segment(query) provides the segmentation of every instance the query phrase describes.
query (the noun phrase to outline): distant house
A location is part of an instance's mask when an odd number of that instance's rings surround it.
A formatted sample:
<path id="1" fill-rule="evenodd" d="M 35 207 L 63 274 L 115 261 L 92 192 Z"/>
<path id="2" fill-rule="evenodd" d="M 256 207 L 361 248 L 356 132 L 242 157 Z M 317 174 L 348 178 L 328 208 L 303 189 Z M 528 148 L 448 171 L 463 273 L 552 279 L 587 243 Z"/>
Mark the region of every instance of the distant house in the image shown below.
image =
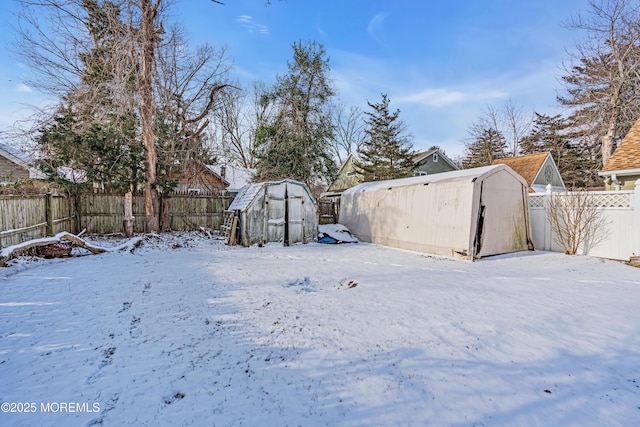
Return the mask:
<path id="1" fill-rule="evenodd" d="M 199 194 L 204 193 L 213 193 L 226 190 L 230 183 L 217 173 L 212 166 L 206 165 L 197 161 L 193 161 L 180 173 L 174 173 L 171 178 L 179 180 L 175 191 L 183 193 Z"/>
<path id="2" fill-rule="evenodd" d="M 453 162 L 444 155 L 439 149 L 435 148 L 415 155 L 412 159 L 415 165 L 414 175 L 419 176 L 453 171 L 458 169 Z M 329 193 L 339 193 L 364 182 L 364 173 L 359 159 L 355 155 L 350 154 L 343 164 L 338 172 L 336 179 L 332 182 L 327 191 Z"/>
<path id="3" fill-rule="evenodd" d="M 457 170 L 458 168 L 439 148 L 434 148 L 418 154 L 413 157 L 413 161 L 415 165 L 415 176 L 425 175 L 429 175 Z"/>
<path id="4" fill-rule="evenodd" d="M 340 168 L 335 179 L 328 188 L 327 192 L 332 193 L 339 193 L 347 189 L 364 182 L 364 173 L 360 161 L 354 154 L 350 154 Z"/>
<path id="5" fill-rule="evenodd" d="M 251 168 L 238 167 L 231 165 L 209 165 L 208 167 L 229 183 L 228 187 L 226 189 L 231 195 L 235 195 L 239 192 L 241 188 L 251 183 L 252 179 L 256 172 L 256 170 Z"/>
<path id="6" fill-rule="evenodd" d="M 605 190 L 630 190 L 634 189 L 635 182 L 640 178 L 640 118 L 633 125 L 613 154 L 604 166 L 599 175 L 605 178 Z"/>
<path id="7" fill-rule="evenodd" d="M 14 148 L 0 143 L 0 182 L 15 182 L 22 179 L 44 179 L 47 177 L 34 166 L 28 157 Z"/>
<path id="8" fill-rule="evenodd" d="M 494 161 L 493 164 L 504 164 L 508 166 L 525 179 L 529 186 L 529 192 L 545 192 L 549 183 L 551 186 L 551 190 L 556 192 L 561 191 L 566 191 L 566 188 L 556 164 L 550 152 L 542 152 L 533 154 L 515 157 L 499 159 Z"/>

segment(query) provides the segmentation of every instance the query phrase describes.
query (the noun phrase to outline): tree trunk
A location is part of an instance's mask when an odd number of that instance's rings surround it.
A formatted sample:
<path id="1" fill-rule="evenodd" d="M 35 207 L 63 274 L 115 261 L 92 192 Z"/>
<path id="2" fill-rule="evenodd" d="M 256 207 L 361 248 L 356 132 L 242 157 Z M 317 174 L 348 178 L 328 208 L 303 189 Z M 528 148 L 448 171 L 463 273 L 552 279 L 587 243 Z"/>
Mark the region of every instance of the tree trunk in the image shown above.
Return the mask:
<path id="1" fill-rule="evenodd" d="M 2 249 L 0 252 L 0 267 L 4 267 L 7 261 L 32 248 L 46 246 L 66 242 L 70 242 L 89 251 L 94 254 L 124 250 L 134 251 L 132 250 L 139 245 L 142 240 L 141 238 L 136 238 L 116 247 L 106 248 L 96 246 L 87 242 L 78 236 L 67 232 L 61 232 L 52 237 L 36 239 Z"/>
<path id="2" fill-rule="evenodd" d="M 615 117 L 611 117 L 609 121 L 606 134 L 603 136 L 602 141 L 601 151 L 602 159 L 602 166 L 604 167 L 613 153 L 614 145 L 613 147 L 615 135 L 616 121 Z"/>
<path id="3" fill-rule="evenodd" d="M 154 60 L 154 51 L 157 34 L 155 29 L 154 22 L 158 7 L 161 0 L 157 0 L 152 7 L 149 0 L 140 0 L 140 5 L 142 17 L 141 27 L 142 39 L 142 71 L 140 92 L 141 102 L 141 118 L 142 138 L 146 153 L 145 166 L 145 224 L 147 233 L 157 233 L 159 229 L 159 212 L 158 195 L 156 187 L 156 163 L 157 159 L 152 122 L 153 106 L 152 75 Z"/>
<path id="4" fill-rule="evenodd" d="M 126 237 L 133 237 L 134 228 L 133 203 L 133 197 L 132 190 L 129 190 L 124 197 L 124 215 L 123 224 L 124 232 Z"/>

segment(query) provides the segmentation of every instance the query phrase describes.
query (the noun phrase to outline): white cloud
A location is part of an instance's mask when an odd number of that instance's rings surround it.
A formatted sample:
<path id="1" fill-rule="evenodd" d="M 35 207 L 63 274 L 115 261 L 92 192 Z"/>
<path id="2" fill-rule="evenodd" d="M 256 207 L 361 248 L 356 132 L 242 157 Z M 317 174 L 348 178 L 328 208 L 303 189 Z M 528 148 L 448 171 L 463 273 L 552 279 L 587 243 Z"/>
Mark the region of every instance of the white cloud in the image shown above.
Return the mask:
<path id="1" fill-rule="evenodd" d="M 263 24 L 259 24 L 253 21 L 253 17 L 248 15 L 240 15 L 236 20 L 247 28 L 250 33 L 257 33 L 265 35 L 269 34 L 269 28 Z"/>
<path id="2" fill-rule="evenodd" d="M 18 92 L 27 93 L 31 93 L 33 92 L 32 88 L 24 84 L 19 84 L 16 88 L 16 89 Z"/>
<path id="3" fill-rule="evenodd" d="M 383 13 L 379 13 L 373 17 L 369 23 L 367 27 L 367 31 L 370 36 L 375 40 L 380 43 L 382 43 L 377 34 L 379 29 L 382 25 L 387 16 L 387 15 Z"/>
<path id="4" fill-rule="evenodd" d="M 419 92 L 404 96 L 397 97 L 396 101 L 402 103 L 415 103 L 431 107 L 445 107 L 466 102 L 474 102 L 480 100 L 487 101 L 493 99 L 507 98 L 508 94 L 502 91 L 474 92 L 463 92 L 455 90 L 451 90 L 439 88 L 427 89 Z"/>

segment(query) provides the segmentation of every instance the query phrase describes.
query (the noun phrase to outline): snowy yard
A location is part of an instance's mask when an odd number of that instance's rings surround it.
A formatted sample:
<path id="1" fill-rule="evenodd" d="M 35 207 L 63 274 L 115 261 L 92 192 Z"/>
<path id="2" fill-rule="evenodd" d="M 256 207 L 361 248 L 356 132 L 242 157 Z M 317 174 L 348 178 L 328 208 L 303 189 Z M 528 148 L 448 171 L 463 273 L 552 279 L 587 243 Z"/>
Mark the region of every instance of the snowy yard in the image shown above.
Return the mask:
<path id="1" fill-rule="evenodd" d="M 15 264 L 0 272 L 0 426 L 68 425 L 203 426 L 504 426 L 623 426 L 640 425 L 640 270 L 615 262 L 543 252 L 528 252 L 488 258 L 475 262 L 441 259 L 369 244 L 232 247 L 191 234 L 167 235 L 146 243 L 133 254 L 124 252 Z"/>

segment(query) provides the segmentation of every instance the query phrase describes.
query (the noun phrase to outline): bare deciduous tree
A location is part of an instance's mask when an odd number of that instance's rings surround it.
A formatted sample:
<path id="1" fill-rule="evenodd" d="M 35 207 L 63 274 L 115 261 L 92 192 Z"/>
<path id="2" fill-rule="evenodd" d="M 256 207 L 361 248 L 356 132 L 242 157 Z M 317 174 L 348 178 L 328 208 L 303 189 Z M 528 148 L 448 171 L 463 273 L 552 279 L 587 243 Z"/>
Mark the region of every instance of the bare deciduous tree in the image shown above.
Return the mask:
<path id="1" fill-rule="evenodd" d="M 211 139 L 214 144 L 219 163 L 252 169 L 256 166 L 255 152 L 256 136 L 256 130 L 275 116 L 275 104 L 269 101 L 269 90 L 263 81 L 255 81 L 252 86 L 251 90 L 228 90 L 221 94 L 221 106 L 213 112 L 213 118 L 215 125 Z"/>
<path id="2" fill-rule="evenodd" d="M 520 153 L 520 143 L 531 128 L 533 117 L 533 113 L 527 112 L 520 106 L 515 105 L 512 100 L 510 100 L 502 106 L 502 120 L 504 124 L 504 129 L 503 133 L 507 142 L 509 154 L 512 156 L 518 156 Z"/>
<path id="3" fill-rule="evenodd" d="M 208 45 L 201 46 L 195 51 L 186 48 L 182 33 L 175 27 L 170 30 L 166 40 L 158 49 L 155 83 L 155 96 L 157 106 L 155 111 L 156 143 L 161 154 L 165 177 L 169 179 L 179 168 L 183 168 L 192 160 L 208 156 L 204 151 L 204 133 L 210 123 L 210 117 L 213 112 L 222 108 L 226 95 L 224 91 L 230 87 L 226 80 L 231 65 L 226 56 L 226 48 L 216 49 Z"/>
<path id="4" fill-rule="evenodd" d="M 509 157 L 518 156 L 520 153 L 520 143 L 531 127 L 533 117 L 533 113 L 527 113 L 523 107 L 514 104 L 512 100 L 508 100 L 505 104 L 498 106 L 487 105 L 476 120 L 471 126 L 469 132 L 472 137 L 476 137 L 487 129 L 493 129 L 502 135 L 505 143 L 504 156 Z"/>
<path id="5" fill-rule="evenodd" d="M 566 193 L 552 193 L 546 208 L 549 221 L 557 242 L 568 255 L 575 255 L 581 247 L 584 254 L 588 254 L 589 250 L 594 247 L 604 239 L 606 223 L 603 217 L 602 212 L 595 203 L 593 195 L 586 191 L 574 191 Z"/>
<path id="6" fill-rule="evenodd" d="M 600 148 L 602 165 L 606 164 L 614 150 L 616 141 L 624 136 L 632 124 L 640 115 L 640 78 L 638 71 L 640 64 L 640 7 L 636 1 L 626 0 L 591 0 L 588 15 L 578 15 L 567 24 L 568 28 L 584 32 L 586 36 L 585 40 L 578 44 L 569 64 L 565 66 L 565 75 L 561 78 L 566 86 L 566 95 L 558 97 L 561 104 L 575 108 L 575 112 L 571 117 L 573 127 L 580 130 L 583 134 L 597 136 L 601 143 Z"/>
<path id="7" fill-rule="evenodd" d="M 351 106 L 347 112 L 345 105 L 340 104 L 332 110 L 332 118 L 334 125 L 334 138 L 331 143 L 332 149 L 337 160 L 340 165 L 345 161 L 350 154 L 358 152 L 361 148 L 366 138 L 365 129 L 365 124 L 363 113 L 357 106 Z"/>
<path id="8" fill-rule="evenodd" d="M 158 161 L 156 149 L 159 143 L 154 126 L 159 123 L 171 119 L 176 137 L 185 142 L 198 141 L 208 123 L 208 115 L 215 103 L 215 95 L 226 85 L 216 80 L 222 72 L 222 60 L 210 72 L 207 68 L 218 54 L 205 47 L 190 58 L 179 54 L 181 46 L 172 32 L 164 44 L 161 43 L 165 33 L 161 19 L 165 14 L 167 0 L 19 0 L 20 6 L 16 27 L 18 35 L 17 53 L 35 72 L 35 77 L 29 83 L 57 97 L 74 119 L 73 126 L 91 128 L 96 125 L 118 127 L 114 121 L 121 117 L 131 122 L 133 117 L 137 122 L 136 133 L 128 142 L 144 146 L 145 222 L 147 232 L 159 232 L 159 209 L 157 165 Z M 163 107 L 161 112 L 157 107 L 160 103 Z"/>

